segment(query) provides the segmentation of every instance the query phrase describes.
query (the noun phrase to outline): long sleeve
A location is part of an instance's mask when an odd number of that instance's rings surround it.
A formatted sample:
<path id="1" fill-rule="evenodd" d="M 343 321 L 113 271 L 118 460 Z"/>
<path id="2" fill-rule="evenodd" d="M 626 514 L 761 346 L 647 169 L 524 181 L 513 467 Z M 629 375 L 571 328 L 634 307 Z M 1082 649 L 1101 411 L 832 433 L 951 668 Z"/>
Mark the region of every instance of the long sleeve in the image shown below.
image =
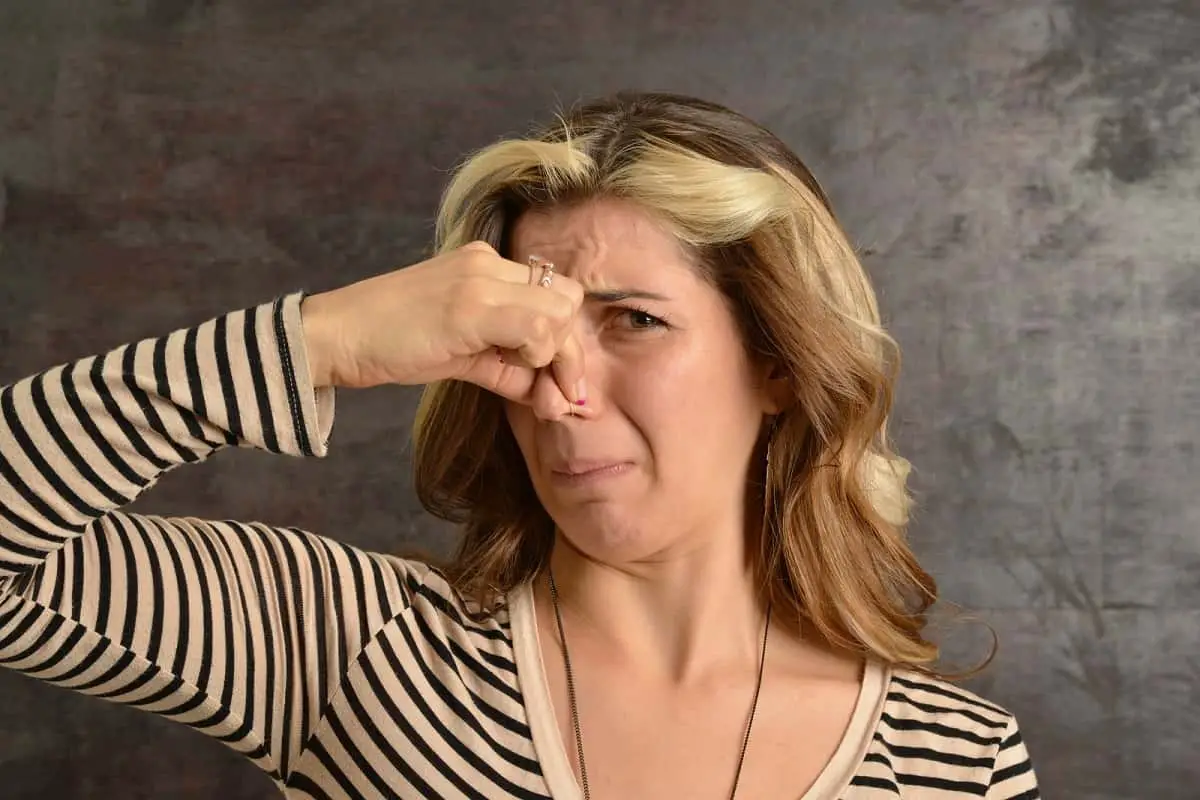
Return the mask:
<path id="1" fill-rule="evenodd" d="M 1010 717 L 1009 722 L 1003 733 L 993 766 L 991 778 L 985 800 L 1037 800 L 1040 796 L 1039 789 L 1031 758 L 1015 718 Z"/>
<path id="2" fill-rule="evenodd" d="M 408 604 L 412 565 L 305 532 L 250 523 L 136 515 L 119 511 L 177 465 L 201 461 L 231 445 L 302 457 L 324 455 L 333 411 L 332 390 L 313 390 L 305 358 L 298 293 L 189 328 L 66 364 L 0 389 L 0 664 L 43 681 L 169 717 L 228 744 L 283 783 L 345 671 L 373 634 Z"/>

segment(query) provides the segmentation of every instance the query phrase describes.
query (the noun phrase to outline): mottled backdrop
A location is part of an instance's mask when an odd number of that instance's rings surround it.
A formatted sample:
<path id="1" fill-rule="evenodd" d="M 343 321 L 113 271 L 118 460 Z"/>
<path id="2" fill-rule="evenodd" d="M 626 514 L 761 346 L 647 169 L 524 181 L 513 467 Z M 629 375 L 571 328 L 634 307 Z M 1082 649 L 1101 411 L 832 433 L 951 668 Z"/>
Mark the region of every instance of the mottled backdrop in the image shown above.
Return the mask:
<path id="1" fill-rule="evenodd" d="M 611 0 L 396 2 L 377 0 L 0 0 L 0 381 L 301 288 L 318 290 L 419 259 L 429 245 L 432 210 L 448 170 L 461 155 L 583 96 L 628 87 L 690 92 L 728 103 L 770 125 L 815 166 L 877 282 L 888 320 L 907 354 L 894 430 L 915 466 L 920 506 L 912 540 L 952 600 L 978 612 L 1000 632 L 996 667 L 972 684 L 1019 714 L 1049 799 L 1086 800 L 1199 797 L 1200 507 L 1196 443 L 1200 428 L 1200 0 Z M 445 547 L 450 532 L 423 516 L 411 493 L 407 439 L 413 391 L 342 394 L 332 457 L 313 464 L 240 452 L 170 475 L 139 508 L 297 524 L 374 548 Z M 247 765 L 201 735 L 0 673 L 0 796 L 6 799 L 269 798 L 274 790 Z M 980 641 L 956 637 L 955 653 Z"/>

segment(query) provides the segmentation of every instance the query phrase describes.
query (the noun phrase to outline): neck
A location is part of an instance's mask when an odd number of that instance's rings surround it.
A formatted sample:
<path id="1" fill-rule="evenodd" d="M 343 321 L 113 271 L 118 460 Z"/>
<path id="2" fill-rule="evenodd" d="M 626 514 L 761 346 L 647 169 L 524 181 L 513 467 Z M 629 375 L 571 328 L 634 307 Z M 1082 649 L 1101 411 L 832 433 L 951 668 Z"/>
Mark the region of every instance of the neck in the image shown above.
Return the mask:
<path id="1" fill-rule="evenodd" d="M 609 565 L 588 558 L 559 535 L 550 563 L 572 649 L 584 642 L 650 677 L 681 685 L 701 681 L 715 673 L 755 666 L 759 659 L 767 604 L 744 554 L 741 537 L 733 537 L 737 545 L 702 544 L 689 552 L 635 564 Z M 543 579 L 541 589 L 549 601 L 548 582 Z"/>

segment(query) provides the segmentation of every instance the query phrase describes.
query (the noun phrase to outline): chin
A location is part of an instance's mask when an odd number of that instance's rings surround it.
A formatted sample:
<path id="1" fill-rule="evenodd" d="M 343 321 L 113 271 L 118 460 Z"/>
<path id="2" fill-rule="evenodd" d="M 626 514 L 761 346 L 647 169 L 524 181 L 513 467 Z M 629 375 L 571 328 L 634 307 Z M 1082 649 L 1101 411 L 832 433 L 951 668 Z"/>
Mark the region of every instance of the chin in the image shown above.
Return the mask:
<path id="1" fill-rule="evenodd" d="M 627 563 L 645 559 L 664 548 L 666 542 L 662 541 L 661 530 L 658 526 L 647 526 L 643 520 L 615 519 L 607 515 L 600 515 L 576 512 L 565 516 L 559 525 L 560 535 L 574 548 L 593 560 L 609 564 Z M 659 531 L 659 535 L 650 534 L 653 529 Z"/>

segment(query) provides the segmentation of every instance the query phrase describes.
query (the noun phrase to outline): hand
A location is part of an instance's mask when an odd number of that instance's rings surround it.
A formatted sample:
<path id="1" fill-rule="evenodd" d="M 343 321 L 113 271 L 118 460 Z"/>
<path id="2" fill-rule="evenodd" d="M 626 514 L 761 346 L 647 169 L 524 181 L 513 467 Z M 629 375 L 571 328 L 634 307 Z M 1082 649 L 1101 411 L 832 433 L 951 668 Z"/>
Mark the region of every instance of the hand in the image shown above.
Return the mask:
<path id="1" fill-rule="evenodd" d="M 504 259 L 487 243 L 475 242 L 417 264 L 306 298 L 301 309 L 310 369 L 316 386 L 370 387 L 385 384 L 419 384 L 448 379 L 469 381 L 514 401 L 530 403 L 542 368 L 549 367 L 562 398 L 564 414 L 586 399 L 583 354 L 574 333 L 574 323 L 584 297 L 580 284 L 556 273 L 550 288 L 530 284 L 530 267 Z"/>

